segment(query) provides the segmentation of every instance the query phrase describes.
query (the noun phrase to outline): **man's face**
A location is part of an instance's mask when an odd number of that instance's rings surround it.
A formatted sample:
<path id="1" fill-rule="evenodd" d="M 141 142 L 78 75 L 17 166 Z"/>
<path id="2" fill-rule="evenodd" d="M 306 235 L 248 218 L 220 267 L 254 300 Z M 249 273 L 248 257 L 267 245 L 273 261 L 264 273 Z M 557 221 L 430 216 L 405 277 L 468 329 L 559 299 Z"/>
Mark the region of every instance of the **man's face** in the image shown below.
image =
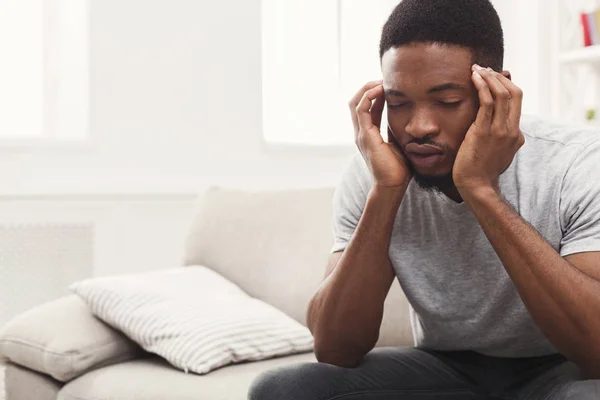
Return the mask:
<path id="1" fill-rule="evenodd" d="M 471 80 L 472 51 L 458 46 L 420 43 L 391 48 L 382 57 L 383 84 L 386 99 L 388 123 L 394 137 L 407 157 L 415 175 L 415 179 L 422 187 L 443 189 L 452 186 L 452 169 L 459 148 L 470 126 L 475 120 L 479 106 L 477 92 Z"/>

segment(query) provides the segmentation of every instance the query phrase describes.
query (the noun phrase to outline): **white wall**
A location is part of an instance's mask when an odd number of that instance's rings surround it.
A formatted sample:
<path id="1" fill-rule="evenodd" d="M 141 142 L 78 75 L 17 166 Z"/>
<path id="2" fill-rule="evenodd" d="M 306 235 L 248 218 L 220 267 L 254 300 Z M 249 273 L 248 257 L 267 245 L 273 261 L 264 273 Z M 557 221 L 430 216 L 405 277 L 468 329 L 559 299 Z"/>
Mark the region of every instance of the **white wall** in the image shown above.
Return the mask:
<path id="1" fill-rule="evenodd" d="M 49 150 L 0 150 L 0 193 L 89 192 L 192 192 L 211 184 L 251 187 L 334 185 L 353 150 L 277 150 L 264 148 L 261 138 L 260 0 L 237 0 L 225 2 L 202 0 L 91 0 L 91 131 L 95 141 L 91 149 Z M 537 17 L 537 1 L 529 3 L 516 0 L 495 0 L 502 17 L 507 38 L 507 67 L 513 71 L 515 79 L 525 90 L 525 109 L 538 112 L 540 87 L 535 69 L 539 66 Z"/>
<path id="2" fill-rule="evenodd" d="M 551 114 L 550 90 L 551 62 L 550 24 L 549 11 L 549 4 L 538 0 L 492 0 L 503 25 L 505 40 L 505 58 L 504 69 L 509 70 L 513 78 L 513 82 L 524 91 L 523 108 L 524 113 L 547 116 Z"/>
<path id="3" fill-rule="evenodd" d="M 260 0 L 241 0 L 226 2 L 200 0 L 91 0 L 91 129 L 95 142 L 92 149 L 0 151 L 0 193 L 63 192 L 113 192 L 164 191 L 191 192 L 214 183 L 232 186 L 322 186 L 335 184 L 353 149 L 325 151 L 266 149 L 261 140 Z"/>

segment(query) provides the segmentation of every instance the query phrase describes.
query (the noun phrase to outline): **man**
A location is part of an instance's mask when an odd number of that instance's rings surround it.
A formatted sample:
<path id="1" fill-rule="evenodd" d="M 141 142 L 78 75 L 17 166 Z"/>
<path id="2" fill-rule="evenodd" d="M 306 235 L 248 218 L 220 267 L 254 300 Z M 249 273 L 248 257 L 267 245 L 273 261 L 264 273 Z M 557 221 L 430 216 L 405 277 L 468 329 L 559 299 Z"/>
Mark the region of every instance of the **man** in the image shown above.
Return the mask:
<path id="1" fill-rule="evenodd" d="M 600 399 L 600 133 L 591 129 L 569 128 L 521 116 L 522 93 L 503 69 L 503 34 L 498 15 L 488 0 L 405 0 L 398 5 L 383 28 L 380 50 L 383 81 L 368 83 L 350 102 L 359 154 L 347 170 L 334 198 L 335 243 L 325 279 L 309 305 L 308 325 L 314 336 L 318 363 L 297 365 L 268 372 L 257 379 L 250 392 L 250 400 L 331 399 L 407 400 L 452 399 Z M 377 340 L 386 296 L 396 276 L 410 302 L 416 348 L 373 349 Z M 383 141 L 379 128 L 384 101 L 388 111 L 388 142 Z"/>

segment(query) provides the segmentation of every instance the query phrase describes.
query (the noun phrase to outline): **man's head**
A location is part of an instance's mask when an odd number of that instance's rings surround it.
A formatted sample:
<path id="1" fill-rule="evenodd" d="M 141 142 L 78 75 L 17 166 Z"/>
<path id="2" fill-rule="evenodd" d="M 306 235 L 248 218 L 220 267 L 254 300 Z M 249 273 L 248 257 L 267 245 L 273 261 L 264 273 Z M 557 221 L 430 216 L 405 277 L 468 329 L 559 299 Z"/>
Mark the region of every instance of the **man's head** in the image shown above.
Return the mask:
<path id="1" fill-rule="evenodd" d="M 388 113 L 388 123 L 395 139 L 406 154 L 415 173 L 415 179 L 423 188 L 452 189 L 452 169 L 456 155 L 468 129 L 474 121 L 479 107 L 478 95 L 471 79 L 471 67 L 474 63 L 502 72 L 504 54 L 503 33 L 499 17 L 489 0 L 403 0 L 395 9 L 384 26 L 380 44 L 380 53 Z M 437 155 L 429 155 L 421 153 L 440 153 Z"/>

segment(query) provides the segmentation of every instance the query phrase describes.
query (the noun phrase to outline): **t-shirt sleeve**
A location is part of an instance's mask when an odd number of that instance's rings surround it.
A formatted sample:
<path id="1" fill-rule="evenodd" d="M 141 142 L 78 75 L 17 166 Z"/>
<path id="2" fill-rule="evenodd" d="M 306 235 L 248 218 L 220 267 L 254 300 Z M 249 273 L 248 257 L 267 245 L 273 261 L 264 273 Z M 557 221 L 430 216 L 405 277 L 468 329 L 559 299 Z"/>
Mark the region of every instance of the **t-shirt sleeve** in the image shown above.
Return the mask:
<path id="1" fill-rule="evenodd" d="M 573 161 L 565 175 L 561 191 L 560 206 L 562 234 L 560 253 L 562 257 L 575 253 L 600 251 L 600 141 L 596 141 L 582 150 Z"/>
<path id="2" fill-rule="evenodd" d="M 331 252 L 333 253 L 341 251 L 345 249 L 350 241 L 360 219 L 364 209 L 369 188 L 370 180 L 370 173 L 362 157 L 359 152 L 351 161 L 343 173 L 341 180 L 335 191 L 332 202 L 334 243 Z"/>

